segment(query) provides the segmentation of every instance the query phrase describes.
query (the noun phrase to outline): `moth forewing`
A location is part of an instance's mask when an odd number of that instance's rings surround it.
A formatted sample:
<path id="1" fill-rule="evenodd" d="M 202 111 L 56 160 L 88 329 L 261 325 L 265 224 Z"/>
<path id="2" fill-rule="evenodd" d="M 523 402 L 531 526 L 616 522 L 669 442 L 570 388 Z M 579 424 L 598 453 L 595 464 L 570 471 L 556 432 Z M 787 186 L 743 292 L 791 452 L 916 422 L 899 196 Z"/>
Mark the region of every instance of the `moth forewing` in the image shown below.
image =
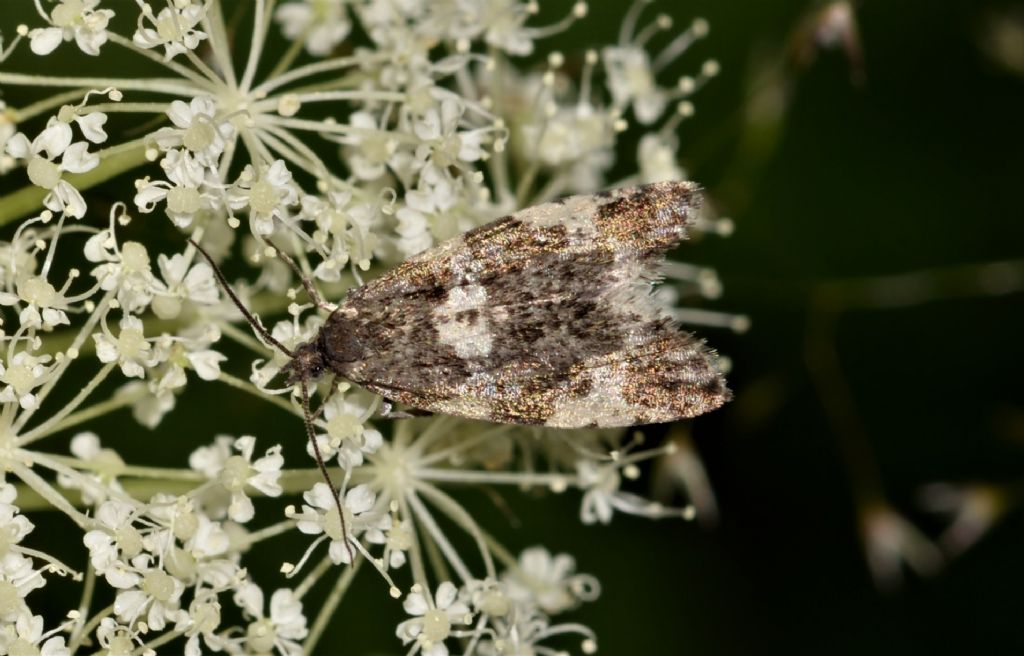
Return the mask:
<path id="1" fill-rule="evenodd" d="M 195 244 L 211 265 L 226 292 L 263 340 L 292 358 L 282 372 L 300 391 L 308 436 L 322 472 L 332 490 L 346 537 L 344 513 L 316 442 L 307 384 L 327 371 L 415 409 L 504 423 L 539 424 L 563 428 L 624 426 L 672 421 L 712 411 L 729 399 L 729 392 L 715 362 L 715 355 L 698 338 L 681 331 L 652 299 L 648 291 L 667 250 L 683 239 L 700 203 L 699 187 L 689 182 L 665 182 L 589 195 L 580 195 L 531 207 L 488 223 L 409 259 L 373 281 L 351 291 L 312 340 L 291 350 L 280 344 L 239 301 L 208 254 Z M 319 301 L 311 282 L 303 279 L 304 287 Z"/>
<path id="2" fill-rule="evenodd" d="M 691 335 L 680 331 L 649 296 L 649 287 L 667 250 L 683 239 L 699 204 L 698 187 L 689 182 L 671 182 L 568 198 L 532 207 L 489 223 L 416 256 L 351 293 L 316 338 L 333 372 L 404 405 L 433 412 L 506 423 L 541 424 L 570 428 L 588 426 L 620 426 L 671 421 L 714 410 L 727 400 L 728 392 L 711 351 Z"/>

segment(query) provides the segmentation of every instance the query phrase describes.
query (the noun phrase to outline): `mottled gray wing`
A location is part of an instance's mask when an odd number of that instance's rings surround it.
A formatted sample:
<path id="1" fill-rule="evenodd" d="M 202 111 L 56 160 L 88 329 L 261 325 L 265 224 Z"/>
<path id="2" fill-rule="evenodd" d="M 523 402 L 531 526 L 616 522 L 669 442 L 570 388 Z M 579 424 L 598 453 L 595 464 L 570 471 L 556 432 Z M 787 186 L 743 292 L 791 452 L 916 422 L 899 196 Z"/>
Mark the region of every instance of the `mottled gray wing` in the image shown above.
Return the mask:
<path id="1" fill-rule="evenodd" d="M 713 363 L 714 357 L 696 338 L 678 331 L 649 299 L 649 287 L 665 251 L 683 238 L 700 198 L 692 183 L 661 183 L 591 196 L 578 196 L 530 208 L 478 228 L 413 258 L 352 293 L 325 328 L 326 344 L 344 344 L 353 357 L 331 365 L 345 377 L 393 400 L 424 410 L 492 421 L 574 427 L 591 425 L 616 426 L 669 421 L 715 409 L 729 394 Z"/>

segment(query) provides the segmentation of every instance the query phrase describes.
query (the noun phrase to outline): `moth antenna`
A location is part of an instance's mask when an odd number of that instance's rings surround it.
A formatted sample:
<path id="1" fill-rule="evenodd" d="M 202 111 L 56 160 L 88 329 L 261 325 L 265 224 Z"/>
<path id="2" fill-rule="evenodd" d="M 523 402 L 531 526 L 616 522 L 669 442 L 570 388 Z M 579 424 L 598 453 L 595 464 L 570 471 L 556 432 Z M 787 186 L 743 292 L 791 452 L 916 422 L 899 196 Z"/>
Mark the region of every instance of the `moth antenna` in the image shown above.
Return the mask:
<path id="1" fill-rule="evenodd" d="M 355 564 L 354 553 L 349 541 L 345 517 L 340 500 L 340 492 L 331 479 L 315 436 L 310 408 L 309 397 L 306 382 L 302 381 L 300 385 L 305 423 L 308 438 L 312 447 L 320 471 L 332 494 L 339 516 L 342 538 L 350 559 L 350 566 Z"/>
<path id="2" fill-rule="evenodd" d="M 325 302 L 311 281 L 292 258 L 278 247 L 269 239 L 264 237 L 263 241 L 275 250 L 275 255 L 288 265 L 296 275 L 312 301 L 321 309 L 330 309 L 329 305 Z"/>
<path id="3" fill-rule="evenodd" d="M 270 333 L 259 321 L 242 303 L 230 286 L 219 267 L 214 261 L 208 252 L 190 237 L 186 237 L 187 241 L 197 249 L 211 267 L 219 283 L 229 297 L 252 327 L 266 342 L 271 344 L 289 357 L 294 357 L 294 352 L 286 347 L 273 337 Z"/>

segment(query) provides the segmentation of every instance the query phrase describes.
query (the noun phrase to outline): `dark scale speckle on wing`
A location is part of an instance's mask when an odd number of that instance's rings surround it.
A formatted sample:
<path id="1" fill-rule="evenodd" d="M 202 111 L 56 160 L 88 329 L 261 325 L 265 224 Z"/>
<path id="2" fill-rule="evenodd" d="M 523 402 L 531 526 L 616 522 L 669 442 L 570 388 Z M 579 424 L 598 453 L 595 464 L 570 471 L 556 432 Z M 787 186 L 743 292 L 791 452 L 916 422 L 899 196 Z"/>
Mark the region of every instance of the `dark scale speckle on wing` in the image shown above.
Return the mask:
<path id="1" fill-rule="evenodd" d="M 351 293 L 339 312 L 329 319 L 323 335 L 327 351 L 351 354 L 330 364 L 336 372 L 387 397 L 419 409 L 493 421 L 564 426 L 621 425 L 667 421 L 712 410 L 726 400 L 728 393 L 713 364 L 714 357 L 696 338 L 678 331 L 648 299 L 648 286 L 665 251 L 683 238 L 700 199 L 692 183 L 662 183 L 600 195 L 572 197 L 527 209 L 474 230 L 415 257 Z"/>

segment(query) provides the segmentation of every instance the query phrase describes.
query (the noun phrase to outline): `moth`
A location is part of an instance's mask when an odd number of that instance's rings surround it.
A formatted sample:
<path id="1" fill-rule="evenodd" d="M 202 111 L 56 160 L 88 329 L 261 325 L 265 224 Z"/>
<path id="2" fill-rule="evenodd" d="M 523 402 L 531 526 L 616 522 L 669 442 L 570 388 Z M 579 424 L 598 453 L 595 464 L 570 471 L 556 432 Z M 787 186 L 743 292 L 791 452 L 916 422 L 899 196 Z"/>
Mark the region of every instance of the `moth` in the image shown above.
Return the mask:
<path id="1" fill-rule="evenodd" d="M 331 312 L 317 335 L 292 351 L 277 342 L 240 303 L 214 265 L 220 283 L 260 335 L 292 358 L 282 371 L 288 384 L 300 386 L 311 441 L 313 434 L 306 384 L 329 372 L 415 410 L 497 422 L 569 428 L 630 426 L 686 419 L 719 408 L 730 395 L 713 353 L 701 340 L 679 328 L 649 295 L 666 251 L 685 238 L 700 203 L 699 187 L 692 182 L 665 182 L 589 195 L 578 195 L 524 209 L 458 236 L 407 260 L 352 292 L 335 308 L 323 302 L 308 279 L 303 282 L 313 300 Z M 286 254 L 278 252 L 301 274 Z"/>

